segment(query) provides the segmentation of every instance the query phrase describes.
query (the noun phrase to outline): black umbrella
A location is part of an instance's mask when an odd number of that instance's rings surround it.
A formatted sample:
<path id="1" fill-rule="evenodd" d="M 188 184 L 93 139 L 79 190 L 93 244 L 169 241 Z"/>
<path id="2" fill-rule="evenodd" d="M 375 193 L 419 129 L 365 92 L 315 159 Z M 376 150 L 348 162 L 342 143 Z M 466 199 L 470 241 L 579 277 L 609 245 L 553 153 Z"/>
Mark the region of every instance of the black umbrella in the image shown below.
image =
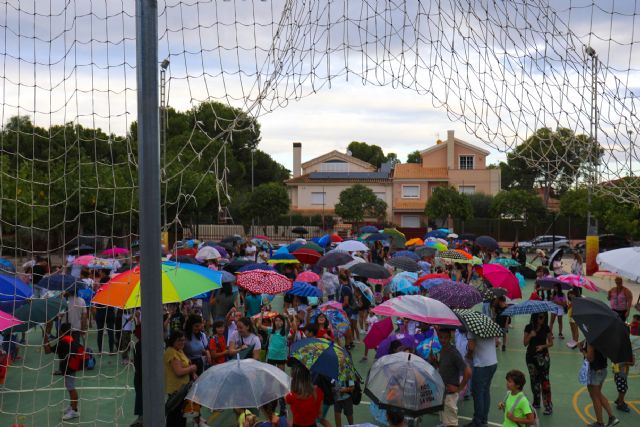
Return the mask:
<path id="1" fill-rule="evenodd" d="M 551 255 L 549 259 L 549 264 L 547 264 L 551 267 L 553 267 L 553 262 L 558 259 L 561 259 L 564 254 L 564 250 L 562 249 L 556 249 Z"/>
<path id="2" fill-rule="evenodd" d="M 90 254 L 94 252 L 94 247 L 93 247 L 89 245 L 82 244 L 70 250 L 69 253 L 71 255 L 83 255 Z"/>
<path id="3" fill-rule="evenodd" d="M 254 261 L 247 260 L 243 260 L 237 259 L 239 260 L 235 260 L 228 264 L 223 267 L 223 270 L 233 273 L 235 273 L 242 267 L 246 265 L 254 263 L 252 262 Z"/>
<path id="4" fill-rule="evenodd" d="M 556 285 L 560 285 L 563 290 L 569 290 L 573 287 L 569 284 L 552 277 L 544 277 L 536 280 L 536 284 L 540 285 L 544 289 L 555 289 Z"/>
<path id="5" fill-rule="evenodd" d="M 572 301 L 573 308 L 571 313 L 573 318 L 584 335 L 587 341 L 591 345 L 614 363 L 630 362 L 633 356 L 631 344 L 629 336 L 629 331 L 626 326 L 616 313 L 607 306 L 604 302 L 588 297 L 574 298 Z"/>
<path id="6" fill-rule="evenodd" d="M 231 243 L 229 244 L 241 243 L 245 241 L 246 240 L 242 237 L 238 235 L 232 235 L 234 236 L 230 236 L 224 237 L 221 241 L 221 243 Z"/>
<path id="7" fill-rule="evenodd" d="M 346 264 L 354 260 L 348 253 L 338 252 L 331 252 L 321 257 L 315 265 L 314 267 L 320 268 L 331 268 Z"/>
<path id="8" fill-rule="evenodd" d="M 172 259 L 172 261 L 178 262 L 180 263 L 191 264 L 202 265 L 194 258 L 189 256 L 183 255 L 179 255 Z"/>
<path id="9" fill-rule="evenodd" d="M 491 251 L 494 251 L 499 248 L 498 241 L 497 243 L 496 239 L 490 236 L 483 235 L 476 238 L 475 243 L 478 247 L 483 247 Z"/>
<path id="10" fill-rule="evenodd" d="M 309 233 L 307 229 L 303 227 L 294 227 L 291 231 L 293 232 L 291 233 L 302 235 L 307 234 Z"/>
<path id="11" fill-rule="evenodd" d="M 349 268 L 353 275 L 373 279 L 384 279 L 390 277 L 391 275 L 387 269 L 382 266 L 378 264 L 370 263 L 360 263 L 354 265 Z"/>
<path id="12" fill-rule="evenodd" d="M 415 253 L 421 257 L 431 256 L 435 256 L 436 252 L 437 254 L 437 249 L 432 247 L 426 246 L 418 246 L 413 249 Z"/>
<path id="13" fill-rule="evenodd" d="M 389 235 L 384 233 L 374 233 L 367 237 L 365 240 L 369 242 L 381 240 L 389 240 L 393 237 Z"/>
<path id="14" fill-rule="evenodd" d="M 51 291 L 67 291 L 73 288 L 77 283 L 81 286 L 85 284 L 77 281 L 77 278 L 69 274 L 64 274 L 56 273 L 51 275 L 43 277 L 36 285 L 37 287 Z"/>
<path id="15" fill-rule="evenodd" d="M 409 272 L 417 272 L 420 268 L 416 261 L 406 256 L 400 256 L 396 257 L 393 257 L 386 262 L 392 266 L 403 270 Z"/>
<path id="16" fill-rule="evenodd" d="M 32 299 L 26 304 L 17 309 L 13 315 L 20 320 L 26 322 L 13 328 L 13 332 L 25 332 L 36 325 L 45 323 L 54 318 L 68 306 L 64 299 L 56 297 L 57 298 Z"/>

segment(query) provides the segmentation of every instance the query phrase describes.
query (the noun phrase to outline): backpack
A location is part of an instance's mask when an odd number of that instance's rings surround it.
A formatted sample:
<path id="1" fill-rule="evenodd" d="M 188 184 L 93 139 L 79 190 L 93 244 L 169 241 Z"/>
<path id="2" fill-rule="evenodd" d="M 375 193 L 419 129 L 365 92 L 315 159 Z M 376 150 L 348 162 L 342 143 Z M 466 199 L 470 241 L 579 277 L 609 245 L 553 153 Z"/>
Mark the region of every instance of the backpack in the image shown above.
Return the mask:
<path id="1" fill-rule="evenodd" d="M 85 348 L 79 344 L 75 353 L 70 353 L 68 357 L 67 368 L 74 371 L 78 371 L 82 370 L 86 362 L 90 355 L 85 352 Z M 59 340 L 68 344 L 70 349 L 72 344 L 74 340 L 71 336 L 65 335 Z M 92 365 L 95 367 L 95 357 Z"/>
<path id="2" fill-rule="evenodd" d="M 355 293 L 353 288 L 350 283 L 349 285 L 341 285 L 339 289 L 339 297 L 341 302 L 342 302 L 344 295 L 343 296 L 344 288 L 348 288 L 352 291 L 351 292 L 349 296 L 349 306 L 348 306 L 351 310 L 356 311 L 358 310 L 358 305 L 355 298 Z"/>
<path id="3" fill-rule="evenodd" d="M 353 392 L 351 393 L 352 401 L 354 405 L 358 405 L 361 403 L 362 397 L 362 391 L 361 382 L 359 377 L 355 378 L 355 383 Z"/>
<path id="4" fill-rule="evenodd" d="M 536 409 L 529 403 L 529 407 L 534 418 L 533 424 L 529 424 L 530 426 L 535 427 L 540 427 L 540 423 L 538 415 Z M 524 396 L 524 393 L 521 393 L 516 399 L 515 401 L 511 407 L 508 411 L 508 412 L 512 412 L 514 408 L 516 408 L 520 401 Z M 504 399 L 505 405 L 505 411 L 507 411 L 506 404 L 507 399 L 510 393 L 508 391 Z"/>

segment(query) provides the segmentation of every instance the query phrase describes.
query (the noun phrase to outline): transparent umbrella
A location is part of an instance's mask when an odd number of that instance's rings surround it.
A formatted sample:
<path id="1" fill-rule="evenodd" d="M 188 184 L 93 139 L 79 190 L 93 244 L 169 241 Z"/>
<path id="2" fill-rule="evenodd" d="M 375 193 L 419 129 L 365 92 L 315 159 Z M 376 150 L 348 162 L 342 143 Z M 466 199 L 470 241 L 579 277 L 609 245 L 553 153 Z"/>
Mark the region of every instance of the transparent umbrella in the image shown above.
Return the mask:
<path id="1" fill-rule="evenodd" d="M 383 409 L 397 409 L 410 416 L 415 417 L 428 413 L 432 413 L 442 409 L 445 390 L 444 384 L 440 375 L 433 366 L 418 356 L 409 353 L 401 352 L 384 356 L 377 360 L 373 365 L 367 377 L 365 392 L 377 406 Z"/>
<path id="2" fill-rule="evenodd" d="M 208 369 L 196 380 L 187 394 L 186 399 L 193 401 L 212 410 L 218 410 L 238 408 L 257 408 L 282 397 L 289 392 L 291 379 L 285 372 L 274 366 L 251 359 L 232 360 L 222 364 L 212 366 Z"/>

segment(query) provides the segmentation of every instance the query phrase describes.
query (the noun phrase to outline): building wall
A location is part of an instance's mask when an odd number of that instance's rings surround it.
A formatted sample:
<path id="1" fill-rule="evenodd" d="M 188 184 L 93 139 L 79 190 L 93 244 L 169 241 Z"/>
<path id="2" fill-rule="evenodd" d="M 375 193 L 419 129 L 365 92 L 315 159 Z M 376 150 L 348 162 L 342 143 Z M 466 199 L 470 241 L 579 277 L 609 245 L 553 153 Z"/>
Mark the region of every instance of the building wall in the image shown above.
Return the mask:
<path id="1" fill-rule="evenodd" d="M 425 154 L 422 157 L 422 163 L 423 167 L 428 168 L 434 168 L 447 167 L 447 155 L 446 144 L 441 144 L 443 148 L 435 149 L 435 150 Z"/>
<path id="2" fill-rule="evenodd" d="M 454 144 L 454 169 L 459 169 L 459 156 L 464 155 L 472 155 L 475 157 L 474 162 L 474 170 L 478 169 L 482 170 L 486 168 L 486 157 L 484 153 L 471 149 L 460 144 Z"/>
<path id="3" fill-rule="evenodd" d="M 328 209 L 333 210 L 336 204 L 339 200 L 339 196 L 342 191 L 356 184 L 353 183 L 329 183 L 325 184 L 305 183 L 295 187 L 290 187 L 290 195 L 293 192 L 291 188 L 295 188 L 297 204 L 292 201 L 292 210 L 317 210 Z M 392 210 L 392 188 L 391 183 L 387 184 L 363 184 L 375 193 L 384 193 L 383 199 L 387 204 L 387 216 L 391 218 Z M 312 204 L 313 192 L 325 193 L 325 201 L 324 206 L 321 204 Z"/>
<path id="4" fill-rule="evenodd" d="M 476 193 L 482 193 L 490 195 L 494 195 L 499 191 L 500 183 L 500 173 L 490 169 L 485 169 L 481 170 L 449 170 L 449 183 L 457 189 L 462 185 L 468 186 L 474 184 Z"/>

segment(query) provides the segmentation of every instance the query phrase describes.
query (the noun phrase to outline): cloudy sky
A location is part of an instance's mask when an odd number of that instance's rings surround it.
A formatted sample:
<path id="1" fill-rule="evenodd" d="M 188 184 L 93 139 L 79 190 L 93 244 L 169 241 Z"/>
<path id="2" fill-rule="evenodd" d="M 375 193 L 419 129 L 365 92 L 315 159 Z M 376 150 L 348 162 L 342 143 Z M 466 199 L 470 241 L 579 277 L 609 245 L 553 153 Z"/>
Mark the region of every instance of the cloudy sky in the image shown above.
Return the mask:
<path id="1" fill-rule="evenodd" d="M 426 148 L 453 128 L 458 137 L 492 150 L 491 163 L 496 161 L 539 126 L 568 126 L 579 132 L 588 132 L 590 113 L 590 73 L 584 45 L 594 46 L 602 64 L 600 71 L 600 141 L 608 149 L 613 173 L 620 174 L 629 152 L 629 129 L 633 139 L 639 132 L 636 92 L 640 92 L 640 58 L 636 46 L 640 40 L 640 31 L 633 31 L 640 9 L 640 0 L 618 1 L 563 0 L 520 2 L 449 0 L 427 2 L 349 1 L 306 0 L 293 2 L 288 10 L 283 0 L 256 1 L 168 0 L 159 2 L 159 59 L 170 58 L 168 103 L 181 111 L 206 100 L 218 100 L 245 109 L 258 117 L 262 127 L 262 148 L 290 169 L 292 141 L 302 141 L 304 161 L 334 149 L 343 151 L 352 139 L 379 145 L 387 152 L 395 152 L 403 162 L 409 152 Z M 133 2 L 64 0 L 9 0 L 4 6 L 5 21 L 0 26 L 5 43 L 0 45 L 0 118 L 4 122 L 15 113 L 31 115 L 39 125 L 75 121 L 122 135 L 136 117 L 135 26 Z"/>

